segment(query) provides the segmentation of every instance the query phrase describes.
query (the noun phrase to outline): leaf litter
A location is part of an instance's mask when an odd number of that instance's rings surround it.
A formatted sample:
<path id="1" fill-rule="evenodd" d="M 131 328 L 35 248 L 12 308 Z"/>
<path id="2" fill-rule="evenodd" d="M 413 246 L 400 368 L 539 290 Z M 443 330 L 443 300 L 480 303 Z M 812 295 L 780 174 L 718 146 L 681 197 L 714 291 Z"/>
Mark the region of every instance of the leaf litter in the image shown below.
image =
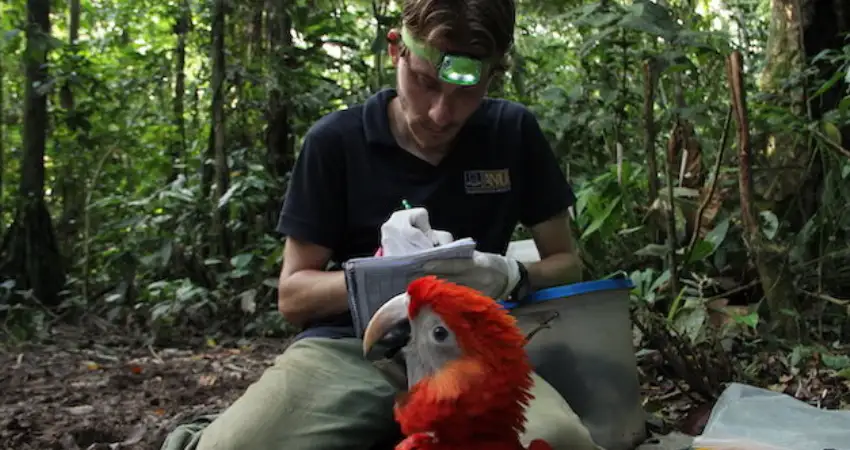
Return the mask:
<path id="1" fill-rule="evenodd" d="M 251 339 L 248 345 L 220 345 L 210 341 L 178 348 L 157 348 L 114 337 L 92 336 L 75 329 L 64 329 L 46 344 L 27 344 L 17 348 L 0 348 L 0 449 L 26 450 L 31 449 L 157 449 L 175 426 L 203 415 L 221 412 L 241 395 L 287 346 L 287 339 Z M 669 342 L 652 339 L 640 344 L 638 354 L 643 406 L 649 413 L 649 430 L 655 434 L 665 434 L 675 430 L 694 436 L 701 432 L 720 390 L 718 385 L 702 386 L 697 372 L 719 356 L 694 350 L 694 355 L 706 361 L 694 367 L 694 356 L 676 365 L 670 352 L 682 350 Z M 746 365 L 745 373 L 732 376 L 735 380 L 786 393 L 815 406 L 830 409 L 850 409 L 850 374 L 841 361 L 832 361 L 826 356 L 809 357 L 802 365 L 798 357 L 741 346 L 727 349 L 739 365 Z M 721 375 L 720 385 L 733 379 Z"/>
<path id="2" fill-rule="evenodd" d="M 817 408 L 833 410 L 850 410 L 850 356 L 850 346 L 834 344 L 832 348 L 798 346 L 789 352 L 762 342 L 750 335 L 745 334 L 706 341 L 696 344 L 668 329 L 662 331 L 658 327 L 644 328 L 638 340 L 638 366 L 644 408 L 650 415 L 650 431 L 662 435 L 675 430 L 694 437 L 702 433 L 716 401 L 728 383 L 733 381 L 783 393 Z"/>
<path id="3" fill-rule="evenodd" d="M 100 344 L 80 336 L 57 339 L 48 344 L 30 344 L 14 349 L 0 349 L 0 448 L 20 450 L 33 449 L 158 449 L 165 437 L 176 426 L 198 416 L 222 411 L 240 396 L 286 346 L 286 340 L 252 340 L 248 346 L 226 347 L 202 345 L 192 348 L 153 348 L 149 346 L 117 343 Z"/>

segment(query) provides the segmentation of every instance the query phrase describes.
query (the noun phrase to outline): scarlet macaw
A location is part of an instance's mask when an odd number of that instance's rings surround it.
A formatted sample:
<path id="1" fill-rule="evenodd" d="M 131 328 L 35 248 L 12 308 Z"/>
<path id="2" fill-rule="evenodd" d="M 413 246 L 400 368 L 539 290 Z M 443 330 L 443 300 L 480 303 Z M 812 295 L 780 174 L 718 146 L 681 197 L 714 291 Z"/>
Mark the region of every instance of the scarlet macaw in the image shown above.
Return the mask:
<path id="1" fill-rule="evenodd" d="M 527 449 L 521 444 L 519 436 L 525 429 L 525 410 L 531 397 L 532 369 L 524 348 L 526 340 L 508 312 L 494 300 L 473 289 L 429 276 L 417 279 L 410 283 L 406 292 L 394 297 L 378 309 L 366 327 L 363 343 L 364 354 L 371 358 L 376 347 L 388 348 L 390 355 L 399 350 L 407 367 L 408 391 L 398 396 L 394 409 L 395 418 L 406 438 L 394 448 L 403 450 L 553 450 L 549 444 L 539 439 L 533 441 Z"/>

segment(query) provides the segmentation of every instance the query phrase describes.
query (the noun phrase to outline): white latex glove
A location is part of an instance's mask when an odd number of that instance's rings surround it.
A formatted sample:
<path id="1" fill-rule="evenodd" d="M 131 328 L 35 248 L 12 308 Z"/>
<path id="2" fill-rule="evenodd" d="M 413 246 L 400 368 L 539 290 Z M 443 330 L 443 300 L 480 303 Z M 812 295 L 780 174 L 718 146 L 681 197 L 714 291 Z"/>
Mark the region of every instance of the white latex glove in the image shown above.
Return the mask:
<path id="1" fill-rule="evenodd" d="M 398 211 L 392 214 L 388 220 L 381 227 L 381 245 L 384 256 L 392 256 L 408 254 L 415 251 L 431 248 L 453 242 L 454 238 L 451 233 L 444 231 L 431 229 L 428 212 L 425 208 L 418 207 Z"/>
<path id="2" fill-rule="evenodd" d="M 486 295 L 497 300 L 505 300 L 517 285 L 520 279 L 519 261 L 498 254 L 475 251 L 473 259 L 449 259 L 433 261 L 424 264 L 424 268 L 427 273 L 480 291 Z"/>

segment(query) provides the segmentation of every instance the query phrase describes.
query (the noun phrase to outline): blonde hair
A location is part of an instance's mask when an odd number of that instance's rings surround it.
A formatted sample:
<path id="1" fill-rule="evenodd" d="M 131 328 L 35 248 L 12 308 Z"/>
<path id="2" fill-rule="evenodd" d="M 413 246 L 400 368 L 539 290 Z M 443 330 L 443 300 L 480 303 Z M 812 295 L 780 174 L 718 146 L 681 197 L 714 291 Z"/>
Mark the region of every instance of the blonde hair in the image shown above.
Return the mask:
<path id="1" fill-rule="evenodd" d="M 478 57 L 493 60 L 492 70 L 499 71 L 507 70 L 508 62 L 508 53 L 513 44 L 516 12 L 514 0 L 405 0 L 402 15 L 403 23 L 413 35 L 431 45 L 450 42 L 459 46 Z M 406 54 L 406 49 L 402 48 L 402 54 Z"/>

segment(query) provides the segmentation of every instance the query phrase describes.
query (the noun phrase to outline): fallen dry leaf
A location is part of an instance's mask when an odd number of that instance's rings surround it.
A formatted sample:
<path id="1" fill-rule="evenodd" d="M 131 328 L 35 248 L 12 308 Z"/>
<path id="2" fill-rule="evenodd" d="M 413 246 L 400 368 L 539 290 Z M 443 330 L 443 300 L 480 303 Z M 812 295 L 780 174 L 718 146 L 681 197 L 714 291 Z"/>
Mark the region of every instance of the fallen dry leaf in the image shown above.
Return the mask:
<path id="1" fill-rule="evenodd" d="M 201 375 L 199 378 L 199 385 L 206 387 L 212 386 L 216 383 L 217 377 L 218 376 L 212 375 Z"/>
<path id="2" fill-rule="evenodd" d="M 57 339 L 55 345 L 28 345 L 24 352 L 20 349 L 0 353 L 0 440 L 0 449 L 41 450 L 53 448 L 142 450 L 159 448 L 166 433 L 178 423 L 183 423 L 198 415 L 223 411 L 255 381 L 280 353 L 280 340 L 269 340 L 269 345 L 232 352 L 220 346 L 214 359 L 203 358 L 204 349 L 157 349 L 152 353 L 145 342 L 136 348 L 110 344 L 113 348 L 106 348 L 113 336 L 96 338 L 99 344 L 97 352 L 79 348 L 81 342 L 93 341 L 91 338 Z M 212 361 L 219 361 L 219 366 L 238 367 L 239 376 L 199 375 L 212 373 Z M 198 380 L 196 384 L 185 384 L 190 379 Z M 100 356 L 115 355 L 115 360 Z"/>

